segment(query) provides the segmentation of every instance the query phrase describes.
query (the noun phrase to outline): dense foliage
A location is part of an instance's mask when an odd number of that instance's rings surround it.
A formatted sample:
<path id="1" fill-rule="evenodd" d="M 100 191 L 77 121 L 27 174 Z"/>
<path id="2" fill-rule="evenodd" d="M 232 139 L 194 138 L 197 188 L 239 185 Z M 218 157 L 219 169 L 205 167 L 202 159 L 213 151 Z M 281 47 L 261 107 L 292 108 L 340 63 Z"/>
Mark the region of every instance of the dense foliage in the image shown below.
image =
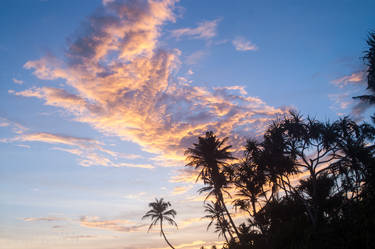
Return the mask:
<path id="1" fill-rule="evenodd" d="M 199 178 L 203 180 L 204 186 L 200 192 L 208 192 L 216 201 L 205 205 L 206 217 L 211 219 L 210 226 L 215 222 L 215 231 L 226 240 L 225 248 L 347 248 L 375 248 L 375 244 L 372 238 L 375 233 L 374 170 L 375 163 L 374 148 L 375 128 L 365 123 L 359 125 L 346 117 L 332 123 L 319 121 L 309 118 L 304 119 L 299 114 L 291 113 L 290 115 L 271 124 L 260 141 L 249 139 L 246 144 L 243 157 L 233 164 L 233 157 L 228 150 L 231 146 L 224 146 L 225 139 L 220 141 L 211 131 L 199 138 L 198 143 L 187 151 L 189 165 L 201 170 Z M 228 191 L 235 192 L 233 204 L 247 214 L 248 221 L 236 226 L 227 208 L 227 203 L 223 197 L 223 193 Z"/>

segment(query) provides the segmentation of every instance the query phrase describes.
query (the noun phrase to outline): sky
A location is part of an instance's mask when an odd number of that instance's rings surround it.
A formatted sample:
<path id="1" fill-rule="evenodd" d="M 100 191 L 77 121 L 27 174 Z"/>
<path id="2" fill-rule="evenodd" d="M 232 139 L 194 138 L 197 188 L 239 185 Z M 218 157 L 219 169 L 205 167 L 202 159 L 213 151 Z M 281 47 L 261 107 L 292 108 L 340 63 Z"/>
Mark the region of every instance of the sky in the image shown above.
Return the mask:
<path id="1" fill-rule="evenodd" d="M 185 166 L 184 151 L 209 129 L 220 137 L 229 137 L 229 143 L 239 155 L 245 140 L 251 137 L 260 138 L 268 123 L 292 110 L 326 121 L 332 121 L 347 115 L 359 122 L 364 121 L 373 110 L 351 98 L 366 92 L 366 68 L 361 58 L 365 50 L 368 32 L 375 29 L 375 2 L 370 0 L 293 1 L 145 0 L 124 1 L 112 0 L 2 0 L 0 4 L 0 153 L 0 248 L 9 249 L 87 249 L 138 249 L 168 247 L 156 229 L 147 234 L 148 221 L 140 219 L 148 209 L 148 203 L 161 197 L 171 202 L 177 212 L 176 221 L 180 228 L 166 227 L 167 237 L 176 248 L 195 248 L 217 244 L 223 240 L 211 231 L 205 231 L 208 221 L 203 218 L 203 197 L 197 194 L 200 184 L 195 182 L 195 173 Z M 242 218 L 239 213 L 236 219 L 238 225 Z"/>

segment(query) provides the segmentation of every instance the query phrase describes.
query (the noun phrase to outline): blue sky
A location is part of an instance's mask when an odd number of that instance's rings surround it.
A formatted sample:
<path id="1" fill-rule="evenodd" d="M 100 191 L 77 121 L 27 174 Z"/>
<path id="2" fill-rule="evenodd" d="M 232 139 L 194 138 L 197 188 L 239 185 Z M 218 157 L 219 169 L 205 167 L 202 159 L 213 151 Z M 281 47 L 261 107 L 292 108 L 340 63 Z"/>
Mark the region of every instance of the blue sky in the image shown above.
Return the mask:
<path id="1" fill-rule="evenodd" d="M 365 92 L 365 67 L 361 60 L 368 32 L 375 28 L 374 1 L 175 1 L 108 1 L 6 0 L 1 2 L 0 15 L 0 100 L 0 152 L 3 159 L 0 168 L 1 185 L 0 244 L 10 249 L 27 248 L 123 248 L 162 248 L 166 246 L 157 232 L 147 234 L 147 222 L 139 220 L 147 208 L 147 203 L 160 196 L 171 201 L 178 214 L 179 230 L 168 229 L 170 240 L 181 248 L 192 248 L 218 243 L 214 232 L 206 232 L 207 221 L 198 219 L 203 215 L 201 201 L 195 191 L 200 185 L 194 183 L 194 173 L 185 169 L 183 151 L 207 130 L 212 129 L 221 137 L 227 136 L 238 151 L 246 137 L 261 135 L 268 122 L 291 109 L 325 120 L 334 120 L 344 115 L 350 115 L 357 120 L 362 120 L 370 111 L 350 98 Z"/>

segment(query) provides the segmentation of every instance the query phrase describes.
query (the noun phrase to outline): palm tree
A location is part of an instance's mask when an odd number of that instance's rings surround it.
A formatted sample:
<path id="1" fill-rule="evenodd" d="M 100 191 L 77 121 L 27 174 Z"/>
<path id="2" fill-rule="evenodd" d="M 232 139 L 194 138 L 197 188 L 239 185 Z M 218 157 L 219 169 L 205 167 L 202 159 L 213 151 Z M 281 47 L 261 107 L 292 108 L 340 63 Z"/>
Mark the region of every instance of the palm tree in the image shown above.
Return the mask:
<path id="1" fill-rule="evenodd" d="M 174 220 L 175 215 L 177 214 L 175 210 L 173 209 L 167 209 L 172 206 L 170 202 L 165 202 L 162 197 L 158 200 L 156 197 L 154 202 L 149 203 L 149 207 L 152 208 L 141 218 L 144 219 L 150 217 L 152 222 L 151 223 L 148 229 L 148 231 L 159 222 L 160 224 L 160 232 L 163 236 L 168 245 L 173 249 L 175 249 L 174 248 L 167 239 L 163 230 L 163 220 L 169 221 L 168 222 L 172 225 L 178 226 Z"/>
<path id="2" fill-rule="evenodd" d="M 363 58 L 365 63 L 368 67 L 367 72 L 367 89 L 371 92 L 369 93 L 371 94 L 354 97 L 355 98 L 359 98 L 360 100 L 368 102 L 370 104 L 375 104 L 375 32 L 370 32 L 367 41 L 369 48 L 366 52 L 365 50 L 365 55 Z"/>
<path id="3" fill-rule="evenodd" d="M 229 226 L 228 222 L 225 219 L 223 215 L 224 211 L 219 202 L 213 203 L 215 202 L 210 202 L 212 203 L 205 204 L 205 212 L 208 213 L 204 218 L 209 218 L 210 222 L 207 227 L 207 231 L 210 228 L 214 221 L 216 221 L 215 228 L 215 232 L 219 232 L 218 236 L 223 235 L 227 243 L 228 244 L 229 244 L 228 237 L 227 239 L 226 233 L 227 231 L 230 236 L 232 240 L 233 239 Z"/>
<path id="4" fill-rule="evenodd" d="M 206 187 L 201 188 L 200 192 L 210 191 L 209 195 L 214 194 L 218 202 L 220 202 L 228 217 L 230 222 L 239 239 L 239 233 L 227 208 L 224 201 L 223 192 L 228 185 L 225 168 L 228 167 L 227 161 L 230 160 L 235 159 L 229 150 L 232 146 L 224 146 L 224 144 L 228 138 L 221 140 L 214 135 L 212 131 L 206 132 L 205 137 L 198 137 L 198 143 L 192 148 L 188 148 L 185 152 L 188 162 L 187 166 L 191 166 L 201 170 L 197 178 L 198 179 L 202 179 Z"/>

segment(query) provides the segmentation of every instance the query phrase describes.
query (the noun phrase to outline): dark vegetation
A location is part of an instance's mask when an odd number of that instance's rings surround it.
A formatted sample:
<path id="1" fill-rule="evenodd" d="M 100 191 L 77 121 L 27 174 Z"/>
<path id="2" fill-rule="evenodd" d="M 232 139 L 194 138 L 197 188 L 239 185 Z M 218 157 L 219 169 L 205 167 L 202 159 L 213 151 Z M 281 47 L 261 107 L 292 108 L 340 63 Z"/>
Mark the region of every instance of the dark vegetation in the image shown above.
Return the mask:
<path id="1" fill-rule="evenodd" d="M 198 192 L 207 196 L 204 206 L 209 222 L 207 229 L 211 228 L 226 241 L 223 248 L 234 249 L 252 248 L 257 249 L 364 248 L 375 248 L 375 144 L 375 127 L 367 123 L 359 124 L 346 117 L 334 122 L 324 122 L 292 112 L 270 124 L 261 140 L 250 139 L 245 143 L 243 157 L 235 159 L 230 151 L 231 146 L 226 144 L 227 140 L 216 137 L 214 133 L 208 132 L 203 136 L 198 138 L 198 142 L 186 150 L 188 165 L 199 171 L 198 179 L 205 185 Z M 367 80 L 369 94 L 354 97 L 369 104 L 375 104 L 375 33 L 370 33 L 368 40 L 369 50 L 365 53 L 364 60 L 367 66 Z M 227 205 L 234 205 L 247 219 L 241 224 L 235 224 L 234 214 L 229 212 Z M 152 216 L 156 225 L 155 217 L 161 216 Z M 161 225 L 163 219 L 159 218 Z"/>

